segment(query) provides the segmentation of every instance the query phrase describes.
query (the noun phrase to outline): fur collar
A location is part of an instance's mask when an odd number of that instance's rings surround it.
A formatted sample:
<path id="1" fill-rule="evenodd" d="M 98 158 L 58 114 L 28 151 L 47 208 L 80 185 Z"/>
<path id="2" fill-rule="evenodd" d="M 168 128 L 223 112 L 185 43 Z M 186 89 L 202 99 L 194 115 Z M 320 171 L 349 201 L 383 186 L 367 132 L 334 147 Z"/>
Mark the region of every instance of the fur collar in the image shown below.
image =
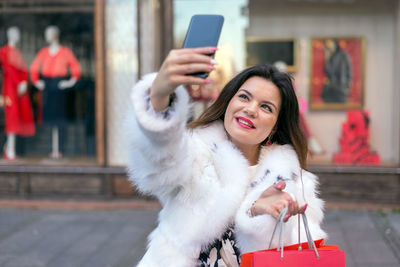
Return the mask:
<path id="1" fill-rule="evenodd" d="M 299 175 L 301 169 L 297 154 L 293 147 L 289 144 L 285 145 L 272 144 L 271 146 L 263 146 L 261 150 L 257 169 L 259 170 L 257 173 L 261 170 L 268 170 L 272 172 L 274 171 L 278 173 L 283 177 L 288 178 Z M 213 148 L 219 143 L 229 141 L 229 140 L 222 121 L 216 121 L 206 126 L 196 128 L 193 132 L 199 139 L 209 147 Z"/>

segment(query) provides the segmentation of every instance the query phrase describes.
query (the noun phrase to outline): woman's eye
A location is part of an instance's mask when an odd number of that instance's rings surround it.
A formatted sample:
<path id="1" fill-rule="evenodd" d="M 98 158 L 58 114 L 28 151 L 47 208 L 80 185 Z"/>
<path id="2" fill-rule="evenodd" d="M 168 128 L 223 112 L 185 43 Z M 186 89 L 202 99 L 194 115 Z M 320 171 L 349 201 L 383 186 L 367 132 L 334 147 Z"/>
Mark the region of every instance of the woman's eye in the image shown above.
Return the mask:
<path id="1" fill-rule="evenodd" d="M 268 112 L 272 112 L 272 110 L 269 105 L 265 104 L 263 104 L 260 106 L 264 109 L 270 111 Z"/>
<path id="2" fill-rule="evenodd" d="M 237 97 L 248 100 L 249 99 L 247 95 L 243 94 L 241 94 Z"/>

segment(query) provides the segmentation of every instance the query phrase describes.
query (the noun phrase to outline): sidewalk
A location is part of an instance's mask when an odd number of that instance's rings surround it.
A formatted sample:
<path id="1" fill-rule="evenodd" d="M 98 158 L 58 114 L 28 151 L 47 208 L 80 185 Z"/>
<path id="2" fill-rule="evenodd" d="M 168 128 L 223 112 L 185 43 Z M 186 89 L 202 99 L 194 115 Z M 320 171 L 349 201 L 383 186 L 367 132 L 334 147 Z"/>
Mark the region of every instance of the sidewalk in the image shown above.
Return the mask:
<path id="1" fill-rule="evenodd" d="M 0 200 L 0 266 L 9 267 L 28 267 L 48 266 L 61 267 L 66 266 L 86 266 L 90 267 L 109 266 L 132 267 L 139 261 L 145 250 L 147 236 L 156 225 L 159 206 L 158 202 L 140 201 L 114 201 L 110 202 L 100 201 L 96 202 L 78 201 L 12 201 Z M 323 228 L 329 233 L 329 238 L 326 243 L 339 245 L 346 253 L 347 267 L 370 267 L 375 266 L 396 267 L 400 265 L 400 214 L 398 209 L 393 211 L 391 207 L 373 205 L 361 207 L 359 205 L 341 204 L 340 210 L 336 208 L 338 204 L 328 203 Z"/>

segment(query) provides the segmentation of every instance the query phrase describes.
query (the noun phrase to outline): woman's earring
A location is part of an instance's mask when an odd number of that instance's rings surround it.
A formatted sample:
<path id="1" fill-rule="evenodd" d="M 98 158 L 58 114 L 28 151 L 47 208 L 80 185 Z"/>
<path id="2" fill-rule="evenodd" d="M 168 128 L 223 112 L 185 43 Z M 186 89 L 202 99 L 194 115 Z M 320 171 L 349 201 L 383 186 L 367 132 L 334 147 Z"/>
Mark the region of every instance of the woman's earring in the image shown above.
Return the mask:
<path id="1" fill-rule="evenodd" d="M 273 135 L 272 134 L 268 137 L 267 146 L 271 146 L 272 144 L 272 140 L 271 142 L 272 138 Z"/>

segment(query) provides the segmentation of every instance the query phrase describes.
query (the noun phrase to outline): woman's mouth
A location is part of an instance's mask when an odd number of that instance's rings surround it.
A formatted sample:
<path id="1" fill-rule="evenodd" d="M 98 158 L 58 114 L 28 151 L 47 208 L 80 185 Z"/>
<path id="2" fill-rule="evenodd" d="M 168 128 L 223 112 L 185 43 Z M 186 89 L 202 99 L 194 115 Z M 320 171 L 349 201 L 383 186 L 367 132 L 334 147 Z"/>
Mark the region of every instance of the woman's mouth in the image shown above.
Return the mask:
<path id="1" fill-rule="evenodd" d="M 253 122 L 243 117 L 237 117 L 235 118 L 237 122 L 239 125 L 240 126 L 246 129 L 254 129 L 256 128 L 253 123 Z"/>

